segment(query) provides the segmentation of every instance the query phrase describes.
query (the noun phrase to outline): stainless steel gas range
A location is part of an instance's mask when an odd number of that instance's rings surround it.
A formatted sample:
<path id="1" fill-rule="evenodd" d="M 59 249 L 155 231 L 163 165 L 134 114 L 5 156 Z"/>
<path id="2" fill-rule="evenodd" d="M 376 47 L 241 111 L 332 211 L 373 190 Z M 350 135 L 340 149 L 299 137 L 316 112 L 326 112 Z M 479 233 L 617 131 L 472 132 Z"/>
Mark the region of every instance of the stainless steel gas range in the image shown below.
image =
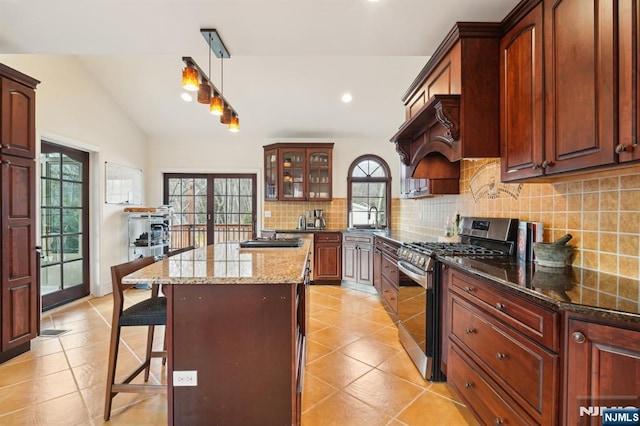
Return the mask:
<path id="1" fill-rule="evenodd" d="M 460 243 L 419 242 L 403 243 L 398 250 L 398 269 L 412 280 L 400 283 L 398 301 L 399 339 L 424 378 L 431 381 L 443 381 L 447 379 L 440 369 L 440 357 L 444 336 L 441 336 L 442 310 L 440 304 L 443 283 L 440 276 L 439 256 L 514 256 L 518 225 L 518 219 L 462 217 L 458 231 L 460 238 Z"/>

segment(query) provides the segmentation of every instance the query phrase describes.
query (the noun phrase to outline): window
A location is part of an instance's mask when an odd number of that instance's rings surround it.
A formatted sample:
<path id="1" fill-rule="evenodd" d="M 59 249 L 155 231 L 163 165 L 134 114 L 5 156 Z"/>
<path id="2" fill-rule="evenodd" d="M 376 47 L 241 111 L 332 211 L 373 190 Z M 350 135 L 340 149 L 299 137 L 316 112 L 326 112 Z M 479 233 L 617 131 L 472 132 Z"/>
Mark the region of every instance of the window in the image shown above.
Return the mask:
<path id="1" fill-rule="evenodd" d="M 390 169 L 383 159 L 374 155 L 364 155 L 354 160 L 349 169 L 348 176 L 348 227 L 362 227 L 371 226 L 388 227 L 390 223 L 391 189 L 391 180 Z"/>

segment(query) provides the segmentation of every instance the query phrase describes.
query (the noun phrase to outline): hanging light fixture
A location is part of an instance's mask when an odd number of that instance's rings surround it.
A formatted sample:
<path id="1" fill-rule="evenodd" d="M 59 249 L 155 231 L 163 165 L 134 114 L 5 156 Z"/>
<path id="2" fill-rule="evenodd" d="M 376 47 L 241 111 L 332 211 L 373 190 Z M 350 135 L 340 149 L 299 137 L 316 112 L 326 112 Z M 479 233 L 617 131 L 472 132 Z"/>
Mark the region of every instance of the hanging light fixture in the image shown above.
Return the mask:
<path id="1" fill-rule="evenodd" d="M 186 65 L 182 72 L 182 85 L 185 90 L 190 91 L 194 91 L 198 90 L 198 72 L 195 67 L 194 68 L 195 63 L 185 61 Z"/>
<path id="2" fill-rule="evenodd" d="M 191 57 L 183 57 L 182 59 L 185 64 L 183 72 L 183 86 L 186 90 L 193 91 L 198 91 L 198 103 L 208 104 L 211 114 L 220 116 L 220 123 L 227 124 L 230 131 L 235 132 L 239 131 L 239 120 L 237 112 L 224 97 L 223 90 L 224 86 L 223 73 L 223 62 L 225 58 L 230 58 L 229 52 L 215 29 L 200 29 L 201 33 L 209 46 L 209 72 L 206 76 Z M 221 60 L 221 90 L 218 90 L 215 85 L 211 82 L 211 51 Z"/>

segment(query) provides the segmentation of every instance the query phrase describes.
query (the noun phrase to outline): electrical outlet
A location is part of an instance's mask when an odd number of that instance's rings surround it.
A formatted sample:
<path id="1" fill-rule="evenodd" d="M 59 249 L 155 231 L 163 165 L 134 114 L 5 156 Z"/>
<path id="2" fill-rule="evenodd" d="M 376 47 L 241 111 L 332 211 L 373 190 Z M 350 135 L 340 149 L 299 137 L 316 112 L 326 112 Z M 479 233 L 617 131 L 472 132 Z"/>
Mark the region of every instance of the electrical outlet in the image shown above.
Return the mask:
<path id="1" fill-rule="evenodd" d="M 197 370 L 185 370 L 183 371 L 173 371 L 173 387 L 182 386 L 197 386 Z"/>
<path id="2" fill-rule="evenodd" d="M 264 217 L 266 218 L 270 218 L 271 216 L 271 211 L 264 211 Z"/>

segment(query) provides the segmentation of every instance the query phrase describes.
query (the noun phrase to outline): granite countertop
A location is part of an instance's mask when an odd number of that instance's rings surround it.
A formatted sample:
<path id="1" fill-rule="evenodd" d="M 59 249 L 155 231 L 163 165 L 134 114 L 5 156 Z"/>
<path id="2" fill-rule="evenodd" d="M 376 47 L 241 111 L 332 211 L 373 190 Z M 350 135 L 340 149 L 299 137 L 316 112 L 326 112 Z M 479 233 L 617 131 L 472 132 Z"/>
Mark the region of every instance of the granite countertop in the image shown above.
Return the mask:
<path id="1" fill-rule="evenodd" d="M 443 256 L 439 258 L 444 263 L 496 282 L 538 302 L 566 311 L 594 315 L 604 318 L 640 323 L 639 281 L 606 273 L 575 267 L 557 268 L 541 267 L 534 263 L 521 262 L 511 257 L 476 258 L 453 256 Z"/>
<path id="2" fill-rule="evenodd" d="M 300 247 L 292 248 L 240 248 L 238 243 L 219 243 L 196 249 L 164 259 L 135 272 L 123 278 L 123 283 L 134 284 L 140 283 L 155 284 L 289 284 L 297 284 L 303 282 L 307 256 L 310 248 L 310 241 L 304 241 Z"/>
<path id="3" fill-rule="evenodd" d="M 271 232 L 291 234 L 303 234 L 316 233 L 337 232 L 343 232 L 346 230 L 343 228 L 325 228 L 323 229 L 317 228 L 297 229 L 261 229 L 261 232 Z"/>

